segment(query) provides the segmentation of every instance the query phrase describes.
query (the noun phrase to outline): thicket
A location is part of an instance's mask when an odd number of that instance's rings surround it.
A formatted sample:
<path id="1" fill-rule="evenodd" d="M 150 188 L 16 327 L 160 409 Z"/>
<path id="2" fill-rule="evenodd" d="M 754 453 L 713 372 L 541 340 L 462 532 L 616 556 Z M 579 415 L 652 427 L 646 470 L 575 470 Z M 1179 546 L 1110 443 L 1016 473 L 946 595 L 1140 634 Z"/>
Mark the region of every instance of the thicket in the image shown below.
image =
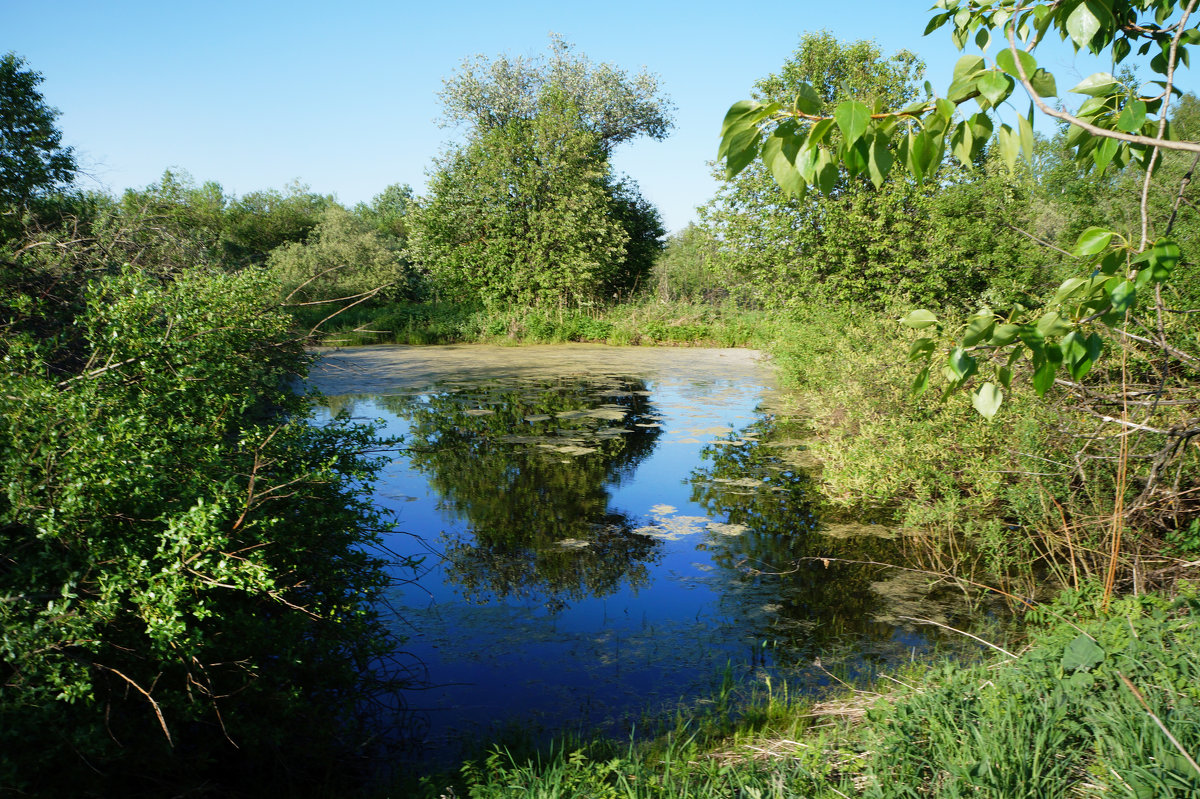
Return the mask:
<path id="1" fill-rule="evenodd" d="M 222 235 L 248 230 L 241 210 L 211 185 L 197 189 L 168 177 L 156 188 L 115 199 L 69 192 L 53 170 L 1 209 L 6 223 L 0 245 L 0 624 L 0 791 L 53 795 L 256 794 L 316 790 L 333 777 L 345 785 L 364 753 L 361 718 L 386 672 L 371 670 L 392 647 L 372 604 L 385 582 L 376 544 L 387 524 L 368 498 L 379 442 L 372 429 L 340 420 L 321 428 L 308 423 L 311 398 L 297 388 L 310 360 L 279 302 L 279 285 L 266 270 L 223 255 Z M 35 93 L 39 75 L 21 71 L 24 100 L 52 127 L 55 113 Z M 263 211 L 256 241 L 277 239 L 275 211 Z M 20 149 L 25 127 L 5 131 L 2 147 Z M 55 141 L 42 138 L 41 156 L 58 164 Z"/>

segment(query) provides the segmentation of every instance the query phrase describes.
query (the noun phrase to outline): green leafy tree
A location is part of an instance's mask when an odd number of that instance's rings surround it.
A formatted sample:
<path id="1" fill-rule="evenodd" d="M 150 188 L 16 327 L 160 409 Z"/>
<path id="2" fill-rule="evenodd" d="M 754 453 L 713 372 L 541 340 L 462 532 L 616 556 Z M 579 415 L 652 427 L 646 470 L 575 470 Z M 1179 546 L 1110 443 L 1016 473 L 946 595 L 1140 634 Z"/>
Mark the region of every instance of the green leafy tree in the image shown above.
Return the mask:
<path id="1" fill-rule="evenodd" d="M 983 305 L 960 324 L 924 308 L 905 315 L 902 323 L 919 333 L 908 354 L 920 369 L 912 387 L 918 395 L 939 378 L 945 394 L 968 389 L 974 409 L 989 419 L 997 414 L 1014 379 L 1028 379 L 1039 396 L 1058 385 L 1071 393 L 1082 414 L 1117 429 L 1110 435 L 1113 489 L 1106 596 L 1113 586 L 1127 522 L 1171 530 L 1188 523 L 1199 511 L 1183 486 L 1197 477 L 1186 446 L 1200 431 L 1195 389 L 1200 363 L 1188 308 L 1171 308 L 1165 303 L 1187 260 L 1175 237 L 1184 207 L 1191 203 L 1190 173 L 1200 162 L 1200 143 L 1171 128 L 1172 110 L 1185 107 L 1177 83 L 1200 36 L 1197 0 L 1074 0 L 1070 2 L 939 0 L 925 32 L 947 27 L 957 48 L 978 47 L 958 60 L 944 96 L 930 95 L 897 109 L 846 98 L 831 109 L 824 107 L 815 86 L 801 85 L 792 99 L 735 103 L 723 123 L 719 155 L 734 175 L 759 158 L 785 190 L 800 196 L 813 184 L 829 195 L 835 189 L 825 170 L 844 168 L 849 175 L 868 173 L 879 187 L 898 166 L 919 182 L 938 181 L 947 151 L 965 169 L 976 169 L 990 144 L 1010 169 L 1038 154 L 1033 129 L 1035 110 L 1067 126 L 1063 144 L 1086 171 L 1136 167 L 1137 218 L 1132 230 L 1092 223 L 1064 253 L 1070 274 L 1045 301 L 1012 304 L 999 311 Z M 1111 60 L 1115 68 L 1136 61 L 1156 76 L 1140 85 L 1104 71 L 1090 75 L 1070 89 L 1074 102 L 1053 101 L 1061 92 L 1054 75 L 1037 63 L 1038 45 L 1051 35 Z M 1187 170 L 1177 184 L 1168 186 L 1158 207 L 1152 199 L 1155 179 L 1171 176 L 1162 161 L 1171 152 L 1187 154 Z M 997 117 L 998 109 L 1016 99 L 1017 90 L 1031 102 L 1016 105 L 1011 116 Z"/>
<path id="2" fill-rule="evenodd" d="M 725 280 L 735 299 L 747 304 L 775 306 L 822 299 L 880 306 L 892 299 L 939 303 L 969 303 L 990 287 L 1020 282 L 1012 273 L 1041 263 L 1045 259 L 1013 258 L 1014 253 L 1032 254 L 1031 242 L 1010 228 L 987 222 L 987 213 L 1004 205 L 1002 218 L 1011 219 L 1032 183 L 1003 175 L 997 170 L 942 169 L 937 180 L 922 185 L 904 176 L 885 178 L 867 159 L 856 170 L 840 174 L 831 160 L 812 167 L 824 193 L 808 192 L 796 183 L 784 190 L 765 161 L 752 162 L 725 180 L 715 197 L 702 211 L 703 226 L 720 243 Z M 762 103 L 789 103 L 800 95 L 816 109 L 828 111 L 849 100 L 870 107 L 895 107 L 917 98 L 924 65 L 911 53 L 901 52 L 886 58 L 872 41 L 841 42 L 827 32 L 807 33 L 780 71 L 755 83 L 755 97 Z"/>
<path id="3" fill-rule="evenodd" d="M 383 237 L 359 218 L 337 205 L 331 205 L 322 212 L 318 223 L 305 242 L 288 242 L 274 249 L 268 257 L 267 268 L 287 293 L 289 303 L 313 303 L 360 300 L 372 297 L 392 299 L 408 296 L 410 289 L 409 270 L 398 252 L 387 246 Z"/>
<path id="4" fill-rule="evenodd" d="M 402 245 L 408 238 L 408 214 L 415 205 L 416 200 L 412 187 L 406 184 L 392 184 L 381 193 L 375 196 L 370 203 L 360 203 L 354 207 L 354 214 L 374 228 L 382 235 L 391 237 Z"/>
<path id="5" fill-rule="evenodd" d="M 412 259 L 425 271 L 437 297 L 462 301 L 481 301 L 487 304 L 585 303 L 602 298 L 607 287 L 621 282 L 630 236 L 611 212 L 612 196 L 608 171 L 598 137 L 581 125 L 576 109 L 553 92 L 543 99 L 541 112 L 530 119 L 514 119 L 502 126 L 490 128 L 470 143 L 444 156 L 430 182 L 429 195 L 415 214 L 409 249 Z"/>
<path id="6" fill-rule="evenodd" d="M 585 55 L 575 53 L 572 45 L 555 34 L 551 39 L 549 57 L 529 58 L 502 56 L 492 59 L 479 55 L 465 60 L 457 74 L 446 80 L 440 96 L 445 108 L 444 117 L 447 124 L 467 124 L 474 135 L 520 120 L 530 121 L 541 112 L 544 94 L 550 88 L 578 111 L 580 125 L 595 135 L 602 151 L 607 155 L 615 145 L 645 135 L 657 140 L 664 139 L 672 126 L 673 106 L 660 87 L 658 77 L 644 70 L 634 76 L 610 63 L 593 64 Z"/>
<path id="7" fill-rule="evenodd" d="M 0 213 L 8 215 L 25 206 L 30 199 L 50 192 L 72 181 L 77 169 L 72 148 L 61 146 L 61 132 L 54 126 L 59 111 L 47 105 L 37 88 L 43 79 L 41 74 L 26 68 L 24 60 L 10 52 L 0 58 Z"/>

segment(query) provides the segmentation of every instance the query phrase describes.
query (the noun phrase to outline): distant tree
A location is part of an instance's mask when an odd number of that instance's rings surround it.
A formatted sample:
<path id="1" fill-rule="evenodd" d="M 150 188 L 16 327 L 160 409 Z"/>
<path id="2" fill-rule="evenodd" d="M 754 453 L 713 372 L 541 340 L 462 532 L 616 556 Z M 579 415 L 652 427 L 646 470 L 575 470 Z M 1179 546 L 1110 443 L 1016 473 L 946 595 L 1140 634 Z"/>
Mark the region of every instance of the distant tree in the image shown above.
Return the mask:
<path id="1" fill-rule="evenodd" d="M 530 119 L 518 118 L 483 132 L 474 141 L 445 155 L 430 182 L 428 195 L 415 215 L 409 249 L 412 259 L 425 270 L 438 298 L 481 302 L 491 306 L 507 303 L 576 303 L 601 299 L 607 287 L 622 282 L 619 273 L 626 262 L 629 235 L 611 212 L 612 188 L 598 135 L 580 125 L 577 110 L 560 96 L 544 97 L 541 110 Z"/>
<path id="2" fill-rule="evenodd" d="M 0 58 L 0 212 L 7 214 L 26 205 L 30 199 L 72 182 L 77 168 L 72 148 L 61 146 L 62 133 L 54 126 L 59 112 L 46 104 L 37 88 L 43 79 L 41 74 L 26 68 L 24 60 L 10 52 Z"/>
<path id="3" fill-rule="evenodd" d="M 381 234 L 392 237 L 402 243 L 408 236 L 408 214 L 416 202 L 412 187 L 407 184 L 391 184 L 381 193 L 375 196 L 370 203 L 360 203 L 354 207 L 354 214 Z"/>
<path id="4" fill-rule="evenodd" d="M 337 205 L 331 205 L 321 213 L 320 220 L 305 242 L 288 242 L 273 250 L 268 258 L 267 266 L 293 302 L 312 302 L 364 296 L 372 292 L 383 298 L 399 298 L 407 295 L 410 289 L 408 269 L 398 252 L 387 247 L 382 236 L 361 219 Z"/>
<path id="5" fill-rule="evenodd" d="M 288 185 L 284 191 L 270 190 L 251 192 L 232 202 L 228 210 L 223 242 L 225 257 L 233 266 L 264 263 L 272 250 L 286 243 L 303 241 L 317 225 L 324 209 L 337 204 L 333 197 L 312 192 L 309 187 L 296 181 Z"/>
<path id="6" fill-rule="evenodd" d="M 609 63 L 594 64 L 560 36 L 552 35 L 549 57 L 527 58 L 503 56 L 492 59 L 479 55 L 465 59 L 459 72 L 445 81 L 440 97 L 445 107 L 444 118 L 448 124 L 468 124 L 474 136 L 493 128 L 502 127 L 515 120 L 530 120 L 539 113 L 545 89 L 552 87 L 578 110 L 580 124 L 596 136 L 601 150 L 607 155 L 615 145 L 645 135 L 656 140 L 665 139 L 672 125 L 673 105 L 660 89 L 658 77 L 644 70 L 633 76 Z"/>

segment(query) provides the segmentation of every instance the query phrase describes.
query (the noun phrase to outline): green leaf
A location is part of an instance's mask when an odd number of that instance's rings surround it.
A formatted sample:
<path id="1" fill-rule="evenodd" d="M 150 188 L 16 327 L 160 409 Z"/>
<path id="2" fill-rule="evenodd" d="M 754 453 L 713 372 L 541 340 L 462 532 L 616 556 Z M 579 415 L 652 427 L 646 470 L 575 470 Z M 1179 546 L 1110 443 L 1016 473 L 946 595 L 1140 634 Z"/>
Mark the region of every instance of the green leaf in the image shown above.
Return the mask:
<path id="1" fill-rule="evenodd" d="M 1021 149 L 1027 162 L 1032 164 L 1032 160 L 1034 151 L 1034 137 L 1032 123 L 1026 117 L 1018 115 L 1018 125 L 1020 133 L 1020 137 Z"/>
<path id="2" fill-rule="evenodd" d="M 991 382 L 985 382 L 972 393 L 972 404 L 976 411 L 990 421 L 998 411 L 1003 401 L 1003 392 Z"/>
<path id="3" fill-rule="evenodd" d="M 803 113 L 811 115 L 815 115 L 819 113 L 823 104 L 822 98 L 812 86 L 805 82 L 801 82 L 797 89 L 797 94 L 795 100 L 795 108 Z"/>
<path id="4" fill-rule="evenodd" d="M 1071 672 L 1090 671 L 1104 662 L 1106 658 L 1106 653 L 1090 636 L 1080 633 L 1065 649 L 1060 664 L 1064 672 Z"/>
<path id="5" fill-rule="evenodd" d="M 1107 248 L 1114 235 L 1113 231 L 1094 226 L 1091 226 L 1081 233 L 1072 251 L 1075 256 L 1083 257 L 1097 254 Z"/>
<path id="6" fill-rule="evenodd" d="M 1020 144 L 1018 136 L 1009 125 L 1003 124 L 998 133 L 998 145 L 1002 159 L 1010 171 L 1015 170 L 1016 163 L 1020 153 Z"/>
<path id="7" fill-rule="evenodd" d="M 972 316 L 963 335 L 962 342 L 963 347 L 972 347 L 991 336 L 995 325 L 994 316 L 989 312 Z"/>
<path id="8" fill-rule="evenodd" d="M 860 139 L 868 127 L 870 120 L 870 108 L 859 101 L 851 100 L 840 103 L 835 110 L 834 119 L 847 145 L 851 145 Z"/>
<path id="9" fill-rule="evenodd" d="M 788 158 L 785 150 L 787 143 L 785 138 L 778 135 L 772 135 L 765 140 L 762 149 L 762 159 L 770 170 L 776 182 L 787 195 L 799 198 L 803 197 L 807 190 L 807 184 L 793 160 Z"/>
<path id="10" fill-rule="evenodd" d="M 957 380 L 961 382 L 975 373 L 977 369 L 977 362 L 975 358 L 967 353 L 963 347 L 957 347 L 951 353 L 947 361 L 947 367 Z"/>
<path id="11" fill-rule="evenodd" d="M 1119 140 L 1105 136 L 1095 148 L 1092 153 L 1093 160 L 1098 170 L 1098 174 L 1102 174 L 1116 154 L 1121 144 Z"/>
<path id="12" fill-rule="evenodd" d="M 997 53 L 995 61 L 998 67 L 1008 74 L 1019 79 L 1020 75 L 1016 65 L 1018 58 L 1027 77 L 1031 78 L 1037 70 L 1037 64 L 1033 55 L 1021 50 L 1017 50 L 1017 58 L 1014 58 L 1012 49 L 1003 49 Z"/>
<path id="13" fill-rule="evenodd" d="M 922 337 L 915 340 L 909 350 L 908 359 L 910 362 L 929 357 L 935 349 L 935 339 L 927 337 Z"/>
<path id="14" fill-rule="evenodd" d="M 943 98 L 938 98 L 935 103 L 938 116 L 948 123 L 953 118 L 956 108 L 955 104 Z"/>
<path id="15" fill-rule="evenodd" d="M 871 180 L 876 189 L 881 188 L 893 164 L 893 156 L 888 146 L 887 138 L 882 135 L 876 135 L 871 144 L 868 166 L 868 173 Z"/>
<path id="16" fill-rule="evenodd" d="M 1126 103 L 1117 121 L 1117 129 L 1127 133 L 1136 134 L 1140 131 L 1146 120 L 1147 108 L 1145 102 L 1136 99 Z"/>
<path id="17" fill-rule="evenodd" d="M 1001 72 L 993 70 L 987 72 L 978 79 L 977 86 L 981 94 L 994 106 L 998 105 L 1010 95 L 1014 85 L 1013 80 Z"/>
<path id="18" fill-rule="evenodd" d="M 837 182 L 838 176 L 838 168 L 828 150 L 821 148 L 819 151 L 817 169 L 817 182 L 823 194 L 827 196 L 831 194 Z"/>
<path id="19" fill-rule="evenodd" d="M 931 326 L 937 324 L 937 317 L 928 310 L 918 309 L 910 312 L 905 316 L 900 319 L 901 323 L 910 328 L 919 329 Z"/>
<path id="20" fill-rule="evenodd" d="M 998 324 L 994 329 L 988 343 L 994 346 L 1002 347 L 1006 346 L 1018 338 L 1019 326 L 1014 324 Z"/>
<path id="21" fill-rule="evenodd" d="M 834 126 L 834 120 L 827 118 L 818 121 L 811 126 L 807 140 L 815 144 L 820 143 L 826 143 L 830 132 Z"/>
<path id="22" fill-rule="evenodd" d="M 957 61 L 952 74 L 952 80 L 956 81 L 968 78 L 985 69 L 985 61 L 981 56 L 975 55 L 964 55 Z"/>
<path id="23" fill-rule="evenodd" d="M 1075 277 L 1068 279 L 1062 283 L 1049 303 L 1050 306 L 1055 306 L 1060 304 L 1075 294 L 1083 286 L 1088 283 L 1088 278 Z"/>
<path id="24" fill-rule="evenodd" d="M 928 35 L 942 26 L 953 16 L 949 11 L 932 17 L 927 25 L 923 35 Z"/>
<path id="25" fill-rule="evenodd" d="M 951 135 L 951 149 L 956 158 L 964 165 L 968 167 L 973 166 L 972 155 L 974 140 L 970 125 L 964 120 L 957 125 Z"/>
<path id="26" fill-rule="evenodd" d="M 1105 97 L 1115 93 L 1121 89 L 1121 84 L 1109 73 L 1100 72 L 1090 75 L 1070 90 L 1073 93 L 1083 94 L 1092 97 Z"/>
<path id="27" fill-rule="evenodd" d="M 998 378 L 1005 389 L 1010 389 L 1013 373 L 1010 367 L 1005 366 L 1000 368 L 998 371 Z"/>
<path id="28" fill-rule="evenodd" d="M 1053 386 L 1058 364 L 1043 357 L 1040 361 L 1035 361 L 1035 370 L 1032 379 L 1032 383 L 1038 396 L 1044 396 L 1049 389 Z"/>
<path id="29" fill-rule="evenodd" d="M 1066 20 L 1066 29 L 1072 40 L 1079 49 L 1089 48 L 1093 38 L 1100 29 L 1101 25 L 1100 21 L 1092 10 L 1092 2 L 1083 2 L 1076 6 Z"/>
<path id="30" fill-rule="evenodd" d="M 1070 324 L 1063 320 L 1057 312 L 1051 311 L 1043 315 L 1037 323 L 1037 329 L 1044 337 L 1059 336 L 1064 334 L 1072 330 Z"/>
<path id="31" fill-rule="evenodd" d="M 1030 83 L 1036 94 L 1042 97 L 1053 97 L 1057 96 L 1057 92 L 1056 83 L 1053 75 L 1044 69 L 1037 69 L 1034 74 L 1030 76 Z"/>
<path id="32" fill-rule="evenodd" d="M 927 390 L 928 386 L 931 367 L 927 365 L 916 376 L 911 386 L 911 392 L 914 397 L 919 397 Z"/>
<path id="33" fill-rule="evenodd" d="M 733 104 L 727 113 L 722 123 L 721 132 L 723 138 L 730 128 L 740 120 L 752 114 L 762 107 L 761 103 L 749 100 L 744 100 Z"/>

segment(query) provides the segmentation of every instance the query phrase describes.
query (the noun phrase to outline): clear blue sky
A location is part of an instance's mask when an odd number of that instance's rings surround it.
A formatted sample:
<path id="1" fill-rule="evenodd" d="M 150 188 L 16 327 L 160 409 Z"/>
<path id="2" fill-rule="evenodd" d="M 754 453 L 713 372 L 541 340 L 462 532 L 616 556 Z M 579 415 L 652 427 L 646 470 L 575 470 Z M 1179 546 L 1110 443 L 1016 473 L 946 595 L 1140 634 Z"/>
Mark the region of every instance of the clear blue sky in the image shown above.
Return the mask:
<path id="1" fill-rule="evenodd" d="M 155 182 L 166 168 L 186 169 L 197 181 L 214 180 L 237 195 L 298 180 L 349 205 L 369 199 L 391 183 L 408 183 L 421 192 L 431 160 L 455 133 L 436 124 L 440 83 L 470 54 L 535 54 L 545 50 L 550 32 L 560 33 L 594 61 L 610 61 L 634 73 L 644 66 L 657 73 L 678 108 L 676 128 L 667 141 L 628 144 L 615 155 L 618 169 L 632 176 L 663 213 L 668 229 L 682 228 L 715 189 L 706 162 L 714 158 L 721 118 L 731 102 L 747 97 L 753 81 L 779 68 L 805 31 L 828 29 L 841 39 L 875 39 L 888 54 L 905 47 L 924 57 L 933 86 L 943 92 L 957 56 L 945 28 L 923 39 L 930 1 L 790 2 L 671 2 L 612 0 L 605 2 L 422 2 L 265 0 L 128 2 L 0 0 L 0 52 L 13 50 L 46 77 L 41 92 L 60 111 L 64 142 L 76 147 L 82 165 L 99 186 L 114 192 Z M 1054 59 L 1042 58 L 1066 89 L 1071 77 L 1088 74 L 1063 47 Z"/>

